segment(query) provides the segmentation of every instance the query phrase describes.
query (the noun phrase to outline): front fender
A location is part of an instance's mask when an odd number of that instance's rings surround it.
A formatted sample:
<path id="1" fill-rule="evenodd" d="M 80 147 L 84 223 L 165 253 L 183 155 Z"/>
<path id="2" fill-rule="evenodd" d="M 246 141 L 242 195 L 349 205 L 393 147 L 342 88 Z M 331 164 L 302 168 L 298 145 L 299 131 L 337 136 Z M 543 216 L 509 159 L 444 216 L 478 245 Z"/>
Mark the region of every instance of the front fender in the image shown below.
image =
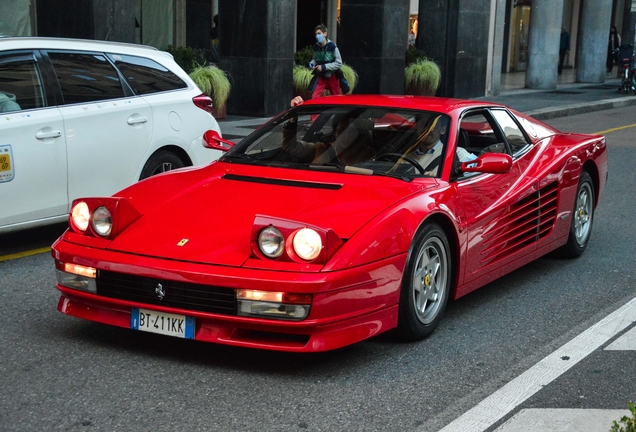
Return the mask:
<path id="1" fill-rule="evenodd" d="M 461 244 L 463 210 L 453 188 L 448 186 L 441 189 L 419 193 L 397 203 L 374 218 L 351 237 L 321 271 L 330 271 L 359 266 L 384 259 L 389 257 L 408 253 L 415 233 L 428 218 L 443 218 L 448 220 L 447 229 L 451 227 L 454 232 L 448 232 L 449 239 L 455 239 Z"/>

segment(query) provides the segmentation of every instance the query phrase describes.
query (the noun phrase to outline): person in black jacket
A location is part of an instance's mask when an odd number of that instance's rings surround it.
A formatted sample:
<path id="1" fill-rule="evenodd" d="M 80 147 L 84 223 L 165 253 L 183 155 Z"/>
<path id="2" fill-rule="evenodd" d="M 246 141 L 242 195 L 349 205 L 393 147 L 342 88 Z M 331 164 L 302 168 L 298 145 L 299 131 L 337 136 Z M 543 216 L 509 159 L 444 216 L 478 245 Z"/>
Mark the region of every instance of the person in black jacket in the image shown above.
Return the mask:
<path id="1" fill-rule="evenodd" d="M 607 75 L 611 77 L 611 73 L 616 56 L 613 52 L 616 48 L 620 47 L 621 43 L 621 38 L 617 31 L 616 26 L 611 26 L 611 28 L 608 43 L 608 50 L 606 66 L 607 68 Z"/>
<path id="2" fill-rule="evenodd" d="M 561 27 L 560 43 L 559 56 L 558 71 L 558 75 L 562 74 L 564 59 L 566 55 L 570 49 L 570 34 L 566 31 L 564 26 Z"/>

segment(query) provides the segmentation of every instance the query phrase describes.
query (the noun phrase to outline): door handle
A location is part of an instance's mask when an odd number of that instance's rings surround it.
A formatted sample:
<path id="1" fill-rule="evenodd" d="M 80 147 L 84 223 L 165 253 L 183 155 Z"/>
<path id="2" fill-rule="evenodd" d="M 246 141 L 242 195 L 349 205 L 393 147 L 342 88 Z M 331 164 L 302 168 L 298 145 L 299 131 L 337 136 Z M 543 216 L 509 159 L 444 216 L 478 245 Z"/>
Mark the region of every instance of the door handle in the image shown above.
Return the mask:
<path id="1" fill-rule="evenodd" d="M 36 138 L 39 139 L 58 138 L 62 135 L 61 131 L 48 131 L 46 132 L 42 131 L 38 131 L 36 134 Z"/>
<path id="2" fill-rule="evenodd" d="M 147 117 L 146 117 L 135 115 L 128 117 L 127 123 L 130 125 L 132 125 L 144 123 L 148 121 Z"/>

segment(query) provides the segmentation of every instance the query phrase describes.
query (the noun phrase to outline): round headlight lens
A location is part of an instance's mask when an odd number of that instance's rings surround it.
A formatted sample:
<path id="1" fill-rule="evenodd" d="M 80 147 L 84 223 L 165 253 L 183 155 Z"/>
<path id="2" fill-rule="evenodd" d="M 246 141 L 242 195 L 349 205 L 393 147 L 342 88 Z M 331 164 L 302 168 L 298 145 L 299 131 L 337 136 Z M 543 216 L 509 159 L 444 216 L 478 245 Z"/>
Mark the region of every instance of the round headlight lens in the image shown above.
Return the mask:
<path id="1" fill-rule="evenodd" d="M 282 253 L 284 249 L 284 239 L 282 234 L 277 228 L 270 226 L 261 231 L 258 238 L 259 248 L 264 255 L 270 258 L 278 258 Z"/>
<path id="2" fill-rule="evenodd" d="M 303 228 L 296 233 L 293 240 L 293 246 L 296 253 L 302 259 L 309 261 L 315 259 L 320 253 L 322 249 L 322 242 L 319 234 L 312 229 L 307 228 Z"/>
<path id="3" fill-rule="evenodd" d="M 71 218 L 73 223 L 76 228 L 83 232 L 88 228 L 89 220 L 90 217 L 88 205 L 83 201 L 76 204 L 73 208 L 71 214 Z"/>
<path id="4" fill-rule="evenodd" d="M 112 227 L 112 217 L 110 211 L 106 207 L 102 206 L 98 208 L 93 212 L 92 225 L 95 232 L 101 236 L 106 237 L 110 234 Z"/>

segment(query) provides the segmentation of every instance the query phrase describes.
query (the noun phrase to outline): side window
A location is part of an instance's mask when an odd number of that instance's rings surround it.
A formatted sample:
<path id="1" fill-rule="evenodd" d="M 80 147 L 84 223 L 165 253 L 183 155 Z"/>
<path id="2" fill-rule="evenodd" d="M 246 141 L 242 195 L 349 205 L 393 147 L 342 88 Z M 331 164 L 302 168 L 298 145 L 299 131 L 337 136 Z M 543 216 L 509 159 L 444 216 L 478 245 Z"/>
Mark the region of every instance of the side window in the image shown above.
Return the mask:
<path id="1" fill-rule="evenodd" d="M 476 155 L 488 153 L 509 153 L 503 139 L 500 135 L 498 128 L 494 125 L 490 116 L 484 111 L 469 113 L 462 118 L 459 127 L 460 127 L 458 137 L 462 139 L 464 148 L 468 151 Z M 461 146 L 463 144 L 457 143 Z"/>
<path id="2" fill-rule="evenodd" d="M 117 71 L 102 54 L 49 52 L 48 54 L 54 67 L 62 93 L 64 104 L 85 103 L 124 97 L 124 92 Z"/>
<path id="3" fill-rule="evenodd" d="M 14 56 L 6 56 L 0 57 L 0 112 L 4 113 L 43 107 L 45 103 L 43 87 L 37 64 L 32 54 L 25 54 Z"/>
<path id="4" fill-rule="evenodd" d="M 187 84 L 175 74 L 162 65 L 152 60 L 141 57 L 115 54 L 111 54 L 110 57 L 126 79 L 137 95 L 142 95 L 187 88 Z"/>
<path id="5" fill-rule="evenodd" d="M 452 178 L 458 180 L 480 174 L 478 173 L 464 173 L 459 169 L 462 162 L 468 162 L 472 159 L 487 153 L 500 153 L 509 154 L 508 148 L 494 120 L 487 110 L 479 110 L 465 114 L 461 119 L 459 123 L 459 128 L 457 132 L 457 148 L 453 163 L 453 171 Z"/>
<path id="6" fill-rule="evenodd" d="M 492 110 L 491 112 L 501 128 L 511 149 L 513 155 L 517 154 L 524 150 L 530 143 L 520 128 L 508 112 L 503 110 Z"/>

